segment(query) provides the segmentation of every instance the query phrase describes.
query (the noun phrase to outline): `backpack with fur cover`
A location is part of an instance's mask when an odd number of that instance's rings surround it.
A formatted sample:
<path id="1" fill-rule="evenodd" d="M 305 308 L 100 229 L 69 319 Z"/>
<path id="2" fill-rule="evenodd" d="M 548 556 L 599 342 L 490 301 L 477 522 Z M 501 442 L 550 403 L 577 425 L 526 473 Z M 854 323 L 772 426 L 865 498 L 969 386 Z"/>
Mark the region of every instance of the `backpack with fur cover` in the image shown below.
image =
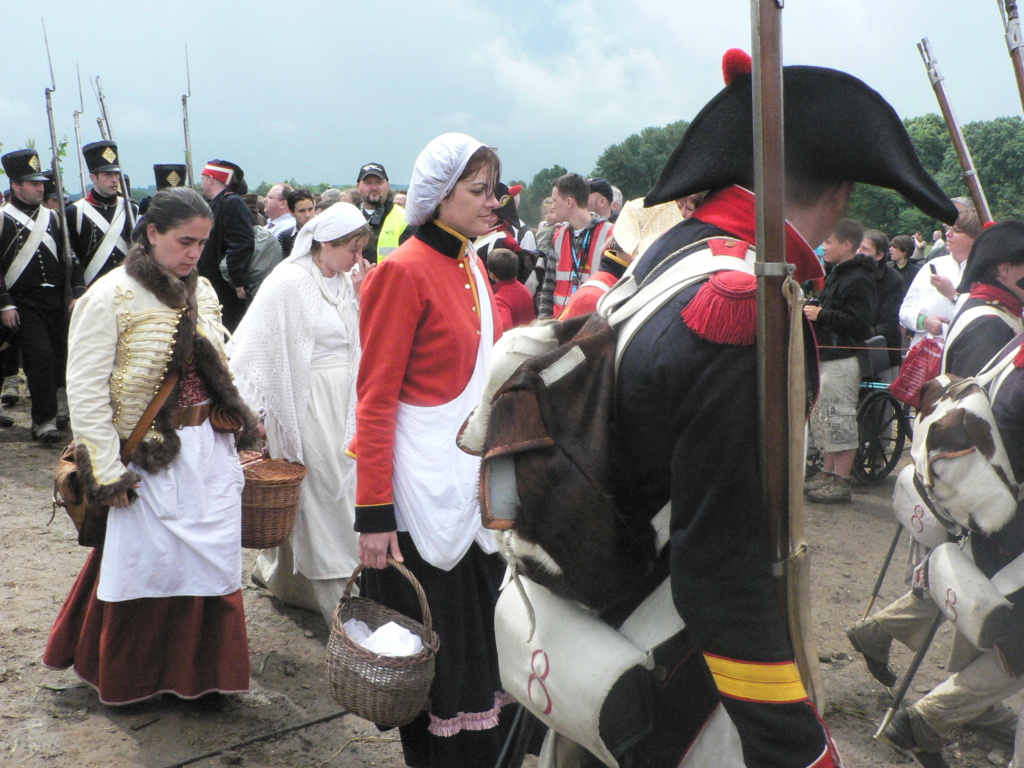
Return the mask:
<path id="1" fill-rule="evenodd" d="M 575 600 L 600 613 L 638 601 L 656 584 L 656 533 L 651 521 L 628 509 L 628 481 L 619 470 L 625 463 L 615 421 L 616 364 L 634 335 L 647 319 L 679 292 L 717 272 L 730 270 L 752 273 L 753 249 L 736 239 L 714 238 L 693 243 L 663 260 L 668 268 L 656 268 L 640 286 L 629 273 L 603 298 L 597 313 L 563 321 L 548 321 L 508 332 L 497 344 L 482 402 L 466 423 L 458 441 L 463 450 L 482 456 L 480 502 L 485 526 L 502 531 L 502 553 L 516 571 L 561 596 Z"/>

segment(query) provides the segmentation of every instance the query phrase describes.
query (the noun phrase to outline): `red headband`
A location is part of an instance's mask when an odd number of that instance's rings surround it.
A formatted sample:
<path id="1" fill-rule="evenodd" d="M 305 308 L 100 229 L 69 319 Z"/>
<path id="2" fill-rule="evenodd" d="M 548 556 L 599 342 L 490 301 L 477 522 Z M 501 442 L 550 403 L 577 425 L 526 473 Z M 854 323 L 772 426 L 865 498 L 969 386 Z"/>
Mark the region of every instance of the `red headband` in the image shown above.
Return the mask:
<path id="1" fill-rule="evenodd" d="M 202 175 L 209 176 L 222 183 L 226 186 L 230 186 L 234 175 L 234 170 L 229 167 L 208 163 L 203 170 Z"/>

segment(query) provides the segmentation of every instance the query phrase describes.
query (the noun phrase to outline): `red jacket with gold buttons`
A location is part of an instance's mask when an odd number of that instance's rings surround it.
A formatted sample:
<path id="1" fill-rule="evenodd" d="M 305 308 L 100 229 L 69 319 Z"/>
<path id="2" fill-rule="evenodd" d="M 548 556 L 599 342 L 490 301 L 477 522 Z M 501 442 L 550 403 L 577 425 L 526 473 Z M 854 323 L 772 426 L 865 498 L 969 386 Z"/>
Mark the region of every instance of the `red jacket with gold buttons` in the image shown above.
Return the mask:
<path id="1" fill-rule="evenodd" d="M 496 341 L 502 333 L 490 286 L 479 296 L 469 270 L 469 259 L 485 270 L 465 238 L 435 221 L 427 224 L 369 273 L 361 290 L 360 333 L 363 350 L 357 384 L 358 396 L 355 454 L 357 458 L 356 530 L 372 532 L 394 530 L 392 479 L 395 426 L 399 402 L 422 407 L 438 406 L 451 401 L 463 392 L 475 369 L 481 329 L 480 317 L 481 301 L 490 304 L 492 323 L 486 331 Z"/>

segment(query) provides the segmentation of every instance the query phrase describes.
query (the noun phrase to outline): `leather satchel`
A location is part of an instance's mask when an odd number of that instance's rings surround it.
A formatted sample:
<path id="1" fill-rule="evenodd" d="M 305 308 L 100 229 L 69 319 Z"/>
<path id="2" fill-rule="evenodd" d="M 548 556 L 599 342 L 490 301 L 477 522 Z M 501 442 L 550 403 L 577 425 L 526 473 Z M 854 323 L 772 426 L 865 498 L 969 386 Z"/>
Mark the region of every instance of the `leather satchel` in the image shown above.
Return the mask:
<path id="1" fill-rule="evenodd" d="M 209 420 L 211 427 L 215 432 L 227 434 L 233 434 L 237 435 L 244 428 L 245 424 L 241 417 L 235 413 L 222 406 L 214 405 L 210 409 Z"/>
<path id="2" fill-rule="evenodd" d="M 78 542 L 80 546 L 93 547 L 103 545 L 109 507 L 96 500 L 90 499 L 83 485 L 75 458 L 76 446 L 72 441 L 64 450 L 59 458 L 54 482 L 52 523 L 58 505 L 66 510 L 78 533 Z M 120 456 L 122 463 L 127 466 L 133 453 L 140 443 L 173 389 L 180 375 L 178 371 L 173 371 L 166 378 L 121 449 Z"/>

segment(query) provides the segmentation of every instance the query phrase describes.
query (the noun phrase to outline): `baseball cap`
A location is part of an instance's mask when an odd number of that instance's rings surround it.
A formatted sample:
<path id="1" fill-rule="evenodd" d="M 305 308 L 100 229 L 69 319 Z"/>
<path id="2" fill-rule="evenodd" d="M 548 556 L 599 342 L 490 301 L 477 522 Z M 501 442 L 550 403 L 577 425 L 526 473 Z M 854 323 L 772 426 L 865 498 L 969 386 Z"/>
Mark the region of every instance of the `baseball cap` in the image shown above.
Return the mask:
<path id="1" fill-rule="evenodd" d="M 389 180 L 387 174 L 384 168 L 381 164 L 372 162 L 363 165 L 358 172 L 357 183 L 369 175 L 375 175 L 385 180 Z"/>

